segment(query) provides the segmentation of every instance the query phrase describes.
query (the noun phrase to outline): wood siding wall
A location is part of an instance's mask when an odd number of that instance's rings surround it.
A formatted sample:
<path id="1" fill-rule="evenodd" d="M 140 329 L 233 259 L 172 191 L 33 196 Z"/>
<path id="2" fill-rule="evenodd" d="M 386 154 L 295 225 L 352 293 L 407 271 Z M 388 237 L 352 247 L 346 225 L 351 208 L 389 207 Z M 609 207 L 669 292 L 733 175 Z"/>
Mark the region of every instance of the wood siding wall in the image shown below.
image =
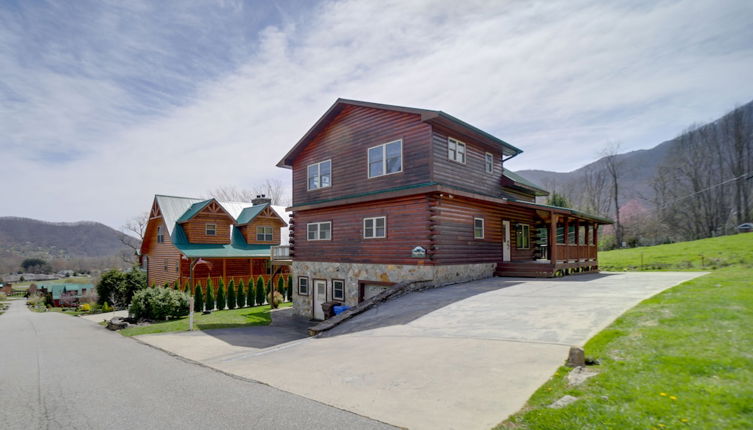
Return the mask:
<path id="1" fill-rule="evenodd" d="M 231 240 L 230 235 L 230 227 L 232 222 L 225 214 L 215 214 L 199 213 L 190 220 L 182 224 L 185 233 L 189 242 L 194 243 L 221 244 L 229 244 Z M 206 224 L 216 224 L 216 236 L 211 236 L 206 235 Z"/>
<path id="2" fill-rule="evenodd" d="M 293 164 L 293 205 L 297 206 L 312 202 L 344 196 L 387 189 L 400 186 L 423 183 L 430 180 L 430 153 L 428 146 L 430 140 L 431 126 L 420 121 L 419 115 L 354 106 L 347 106 L 328 126 L 311 141 L 295 160 Z M 401 138 L 403 142 L 403 172 L 368 179 L 368 148 L 393 141 Z M 312 191 L 307 191 L 307 165 L 332 159 L 332 186 Z"/>
<path id="3" fill-rule="evenodd" d="M 423 195 L 352 205 L 295 212 L 290 222 L 291 240 L 291 253 L 295 260 L 304 261 L 345 262 L 399 264 L 418 264 L 429 261 L 410 257 L 413 247 L 420 245 L 429 250 L 430 240 L 428 198 Z M 369 217 L 386 216 L 386 239 L 363 239 L 363 219 Z M 332 221 L 332 240 L 307 241 L 307 223 Z"/>
<path id="4" fill-rule="evenodd" d="M 496 151 L 480 145 L 470 140 L 437 127 L 433 127 L 432 138 L 432 146 L 434 165 L 433 180 L 440 183 L 465 189 L 489 195 L 500 195 L 503 169 L 502 167 L 501 148 Z M 448 159 L 448 136 L 466 144 L 466 163 L 462 164 Z M 494 164 L 492 173 L 487 173 L 485 169 L 485 156 L 486 152 L 492 153 L 494 158 Z"/>
<path id="5" fill-rule="evenodd" d="M 537 218 L 534 211 L 509 205 L 498 205 L 456 198 L 451 199 L 446 196 L 441 198 L 433 198 L 431 205 L 434 247 L 433 252 L 433 261 L 437 264 L 456 264 L 490 262 L 499 262 L 502 258 L 502 220 L 509 220 L 511 225 L 511 261 L 533 260 L 534 256 L 533 243 L 535 239 L 534 231 Z M 514 227 L 516 223 L 529 224 L 531 229 L 531 247 L 527 249 L 518 249 Z M 484 218 L 484 239 L 474 239 L 473 218 Z"/>
<path id="6" fill-rule="evenodd" d="M 279 220 L 268 218 L 262 218 L 260 219 L 256 219 L 250 224 L 241 227 L 241 230 L 248 244 L 254 244 L 277 245 L 281 244 L 280 230 L 282 226 Z M 272 227 L 273 241 L 258 241 L 257 238 L 256 227 L 265 226 Z"/>
<path id="7" fill-rule="evenodd" d="M 148 285 L 156 285 L 160 286 L 166 283 L 171 284 L 180 277 L 181 252 L 173 245 L 166 226 L 162 218 L 155 218 L 148 221 L 155 224 L 147 229 L 149 235 L 143 239 L 149 242 L 149 251 L 145 256 L 147 257 Z M 157 226 L 161 226 L 164 233 L 164 242 L 160 243 L 157 242 Z"/>

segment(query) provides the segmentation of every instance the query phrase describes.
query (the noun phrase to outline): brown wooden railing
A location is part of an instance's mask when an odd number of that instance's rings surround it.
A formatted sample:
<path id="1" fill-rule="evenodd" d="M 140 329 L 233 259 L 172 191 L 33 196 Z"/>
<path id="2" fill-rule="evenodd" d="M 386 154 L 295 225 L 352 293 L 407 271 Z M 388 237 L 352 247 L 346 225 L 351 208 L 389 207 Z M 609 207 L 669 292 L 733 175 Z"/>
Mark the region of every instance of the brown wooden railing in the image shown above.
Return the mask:
<path id="1" fill-rule="evenodd" d="M 596 246 L 592 245 L 576 245 L 556 244 L 556 260 L 568 260 L 591 259 L 596 259 Z"/>

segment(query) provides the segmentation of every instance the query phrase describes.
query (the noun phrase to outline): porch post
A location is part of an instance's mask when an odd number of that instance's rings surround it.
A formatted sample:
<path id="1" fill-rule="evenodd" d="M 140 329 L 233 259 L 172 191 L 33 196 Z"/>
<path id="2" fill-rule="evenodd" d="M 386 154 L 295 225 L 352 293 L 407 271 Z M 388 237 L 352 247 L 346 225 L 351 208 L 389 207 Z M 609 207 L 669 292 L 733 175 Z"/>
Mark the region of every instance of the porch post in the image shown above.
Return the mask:
<path id="1" fill-rule="evenodd" d="M 557 260 L 556 250 L 557 238 L 557 216 L 552 212 L 550 212 L 550 231 L 549 236 L 550 260 L 554 265 Z"/>

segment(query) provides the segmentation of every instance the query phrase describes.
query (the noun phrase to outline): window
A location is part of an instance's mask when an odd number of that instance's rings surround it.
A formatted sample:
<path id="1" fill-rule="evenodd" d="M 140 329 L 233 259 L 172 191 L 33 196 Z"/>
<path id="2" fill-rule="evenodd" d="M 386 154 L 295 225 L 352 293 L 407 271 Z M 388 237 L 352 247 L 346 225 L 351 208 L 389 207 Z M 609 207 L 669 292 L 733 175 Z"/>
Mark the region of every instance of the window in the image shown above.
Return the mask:
<path id="1" fill-rule="evenodd" d="M 299 277 L 298 280 L 298 294 L 301 295 L 308 295 L 309 291 L 308 285 L 309 287 L 309 281 L 307 277 Z"/>
<path id="2" fill-rule="evenodd" d="M 576 242 L 576 224 L 572 223 L 571 223 L 569 224 L 568 225 L 568 244 L 575 244 Z"/>
<path id="3" fill-rule="evenodd" d="M 273 241 L 273 227 L 267 226 L 257 226 L 256 231 L 256 241 Z"/>
<path id="4" fill-rule="evenodd" d="M 487 152 L 485 155 L 485 170 L 488 174 L 493 172 L 494 163 L 493 158 L 493 154 Z"/>
<path id="5" fill-rule="evenodd" d="M 375 217 L 373 218 L 364 218 L 364 229 L 363 238 L 386 238 L 386 217 Z"/>
<path id="6" fill-rule="evenodd" d="M 557 227 L 557 235 L 556 239 L 558 244 L 564 244 L 565 240 L 564 225 L 558 222 Z"/>
<path id="7" fill-rule="evenodd" d="M 161 226 L 158 226 L 157 229 L 157 243 L 164 243 L 164 234 L 163 230 Z"/>
<path id="8" fill-rule="evenodd" d="M 331 240 L 331 222 L 320 222 L 318 223 L 311 223 L 307 224 L 307 240 Z"/>
<path id="9" fill-rule="evenodd" d="M 163 265 L 164 271 L 168 271 L 168 260 L 167 261 L 165 258 L 164 263 Z"/>
<path id="10" fill-rule="evenodd" d="M 368 177 L 370 178 L 402 172 L 402 140 L 398 140 L 373 147 L 368 149 Z"/>
<path id="11" fill-rule="evenodd" d="M 526 224 L 516 224 L 516 241 L 518 249 L 528 249 L 530 246 L 530 226 Z"/>
<path id="12" fill-rule="evenodd" d="M 484 237 L 484 219 L 482 218 L 474 218 L 474 239 L 483 239 Z"/>
<path id="13" fill-rule="evenodd" d="M 466 144 L 452 138 L 448 138 L 448 159 L 464 164 L 465 164 L 466 160 Z"/>
<path id="14" fill-rule="evenodd" d="M 216 224 L 212 224 L 209 223 L 205 224 L 205 234 L 208 236 L 215 236 L 217 227 Z"/>
<path id="15" fill-rule="evenodd" d="M 329 187 L 331 186 L 331 160 L 327 160 L 322 162 L 309 165 L 307 169 L 307 178 L 308 190 L 312 190 Z"/>
<path id="16" fill-rule="evenodd" d="M 333 300 L 344 300 L 344 281 L 342 280 L 332 280 L 332 296 Z"/>
<path id="17" fill-rule="evenodd" d="M 175 268 L 175 272 L 178 273 L 179 273 L 180 267 L 180 260 L 177 260 L 176 263 Z"/>

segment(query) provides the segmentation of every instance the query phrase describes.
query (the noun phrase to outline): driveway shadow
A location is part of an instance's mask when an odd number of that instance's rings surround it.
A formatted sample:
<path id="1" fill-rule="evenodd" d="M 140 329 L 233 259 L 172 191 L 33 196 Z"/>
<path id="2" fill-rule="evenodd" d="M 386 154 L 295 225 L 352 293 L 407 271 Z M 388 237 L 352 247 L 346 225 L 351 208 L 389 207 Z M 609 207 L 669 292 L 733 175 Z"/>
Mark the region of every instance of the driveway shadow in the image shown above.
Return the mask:
<path id="1" fill-rule="evenodd" d="M 453 303 L 476 295 L 511 287 L 524 281 L 517 278 L 503 278 L 498 277 L 456 284 L 410 293 L 379 305 L 359 315 L 320 335 L 322 337 L 329 337 L 386 327 L 390 326 L 407 324 L 421 317 Z"/>
<path id="2" fill-rule="evenodd" d="M 294 315 L 292 307 L 272 311 L 271 316 L 272 321 L 270 325 L 264 326 L 249 326 L 233 328 L 226 328 L 212 329 L 210 323 L 200 327 L 205 334 L 214 337 L 232 345 L 246 347 L 262 349 L 307 337 L 307 330 L 310 325 L 309 319 Z"/>

